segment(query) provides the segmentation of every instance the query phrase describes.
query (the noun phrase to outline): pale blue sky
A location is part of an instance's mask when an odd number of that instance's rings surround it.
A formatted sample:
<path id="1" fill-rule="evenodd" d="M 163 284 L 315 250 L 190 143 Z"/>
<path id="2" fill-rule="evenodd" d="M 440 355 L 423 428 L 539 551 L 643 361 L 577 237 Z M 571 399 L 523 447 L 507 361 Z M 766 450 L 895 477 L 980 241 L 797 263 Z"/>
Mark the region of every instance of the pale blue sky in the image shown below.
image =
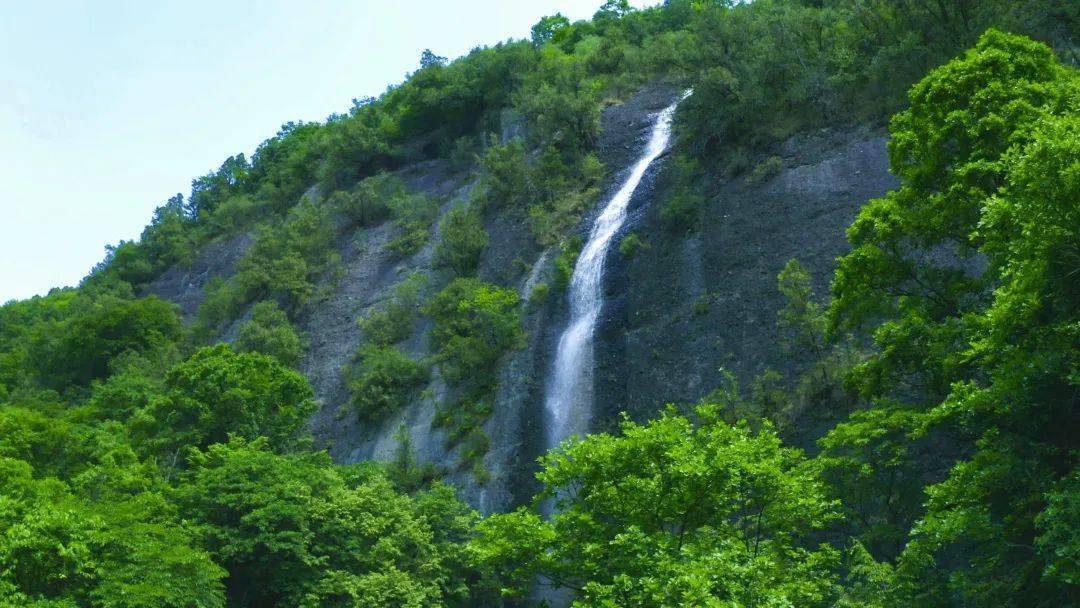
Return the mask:
<path id="1" fill-rule="evenodd" d="M 590 17 L 603 0 L 492 0 L 418 1 L 326 0 L 234 2 L 222 0 L 38 2 L 0 1 L 0 254 L 0 302 L 47 292 L 50 287 L 76 284 L 104 254 L 104 244 L 137 237 L 156 206 L 177 192 L 189 193 L 191 179 L 217 168 L 224 158 L 239 151 L 248 154 L 287 120 L 319 120 L 348 108 L 352 98 L 379 94 L 417 66 L 421 50 L 428 47 L 442 56 L 457 57 L 477 45 L 524 37 L 539 17 L 559 11 L 574 20 Z"/>

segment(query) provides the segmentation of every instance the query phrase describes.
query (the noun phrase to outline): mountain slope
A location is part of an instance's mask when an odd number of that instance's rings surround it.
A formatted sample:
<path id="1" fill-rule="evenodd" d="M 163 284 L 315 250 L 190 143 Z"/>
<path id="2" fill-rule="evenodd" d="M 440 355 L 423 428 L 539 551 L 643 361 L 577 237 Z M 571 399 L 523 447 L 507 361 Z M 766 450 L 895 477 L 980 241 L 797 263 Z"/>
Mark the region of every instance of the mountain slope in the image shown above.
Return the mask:
<path id="1" fill-rule="evenodd" d="M 541 602 L 580 606 L 1059 606 L 1080 603 L 1076 566 L 1078 355 L 1080 148 L 1077 10 L 1069 2 L 686 1 L 638 11 L 611 0 L 587 23 L 547 16 L 527 41 L 510 41 L 449 62 L 427 50 L 407 81 L 322 123 L 286 124 L 249 159 L 236 155 L 159 208 L 140 240 L 118 244 L 80 286 L 0 308 L 0 604 L 39 606 L 518 606 Z M 557 349 L 568 334 L 582 347 L 580 391 L 549 391 Z M 581 307 L 568 301 L 583 277 L 600 277 L 597 331 L 573 334 Z M 630 214 L 611 242 L 592 229 L 622 211 Z M 562 441 L 560 416 L 580 421 L 586 435 Z"/>

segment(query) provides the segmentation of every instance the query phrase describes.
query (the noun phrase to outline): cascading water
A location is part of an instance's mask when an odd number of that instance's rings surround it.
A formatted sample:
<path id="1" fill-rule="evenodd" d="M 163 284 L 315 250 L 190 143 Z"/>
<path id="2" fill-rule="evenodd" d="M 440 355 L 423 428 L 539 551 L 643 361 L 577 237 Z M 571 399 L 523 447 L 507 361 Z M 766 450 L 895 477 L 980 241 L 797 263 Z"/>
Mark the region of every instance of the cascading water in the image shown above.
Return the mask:
<path id="1" fill-rule="evenodd" d="M 592 403 L 593 335 L 597 319 L 602 306 L 602 276 L 605 258 L 612 241 L 626 220 L 629 202 L 649 166 L 665 151 L 669 141 L 672 120 L 678 101 L 657 114 L 647 146 L 620 188 L 604 206 L 577 261 L 569 287 L 570 320 L 559 340 L 553 368 L 546 388 L 545 411 L 547 418 L 547 443 L 550 448 L 572 434 L 581 434 L 586 431 Z"/>

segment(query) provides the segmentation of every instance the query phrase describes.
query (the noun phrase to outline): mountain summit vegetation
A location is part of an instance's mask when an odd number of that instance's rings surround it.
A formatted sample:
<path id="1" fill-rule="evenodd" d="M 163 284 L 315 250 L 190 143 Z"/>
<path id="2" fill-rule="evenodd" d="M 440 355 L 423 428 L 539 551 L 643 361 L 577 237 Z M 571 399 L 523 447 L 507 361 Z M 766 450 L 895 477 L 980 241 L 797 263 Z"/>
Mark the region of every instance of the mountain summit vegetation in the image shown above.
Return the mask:
<path id="1" fill-rule="evenodd" d="M 418 69 L 377 99 L 361 99 L 321 123 L 286 123 L 249 158 L 239 153 L 160 206 L 139 239 L 114 245 L 79 286 L 0 306 L 0 606 L 48 608 L 540 606 L 556 587 L 577 607 L 1059 607 L 1080 605 L 1080 45 L 1080 4 L 1066 0 L 670 0 L 647 10 L 608 0 L 590 20 L 573 23 L 558 14 L 541 19 L 526 39 L 480 48 L 452 61 L 425 49 Z M 846 233 L 851 249 L 838 260 L 829 294 L 815 294 L 807 270 L 795 259 L 776 278 L 786 303 L 776 322 L 783 344 L 804 357 L 807 371 L 793 388 L 764 373 L 745 395 L 731 374 L 697 404 L 656 404 L 655 415 L 567 441 L 538 459 L 536 494 L 509 512 L 481 515 L 443 478 L 447 467 L 464 469 L 484 484 L 485 425 L 497 405 L 506 358 L 524 344 L 526 313 L 566 284 L 581 246 L 578 229 L 615 168 L 599 161 L 601 110 L 658 81 L 694 91 L 678 108 L 664 220 L 676 236 L 694 233 L 709 181 L 762 181 L 779 169 L 775 151 L 792 135 L 826 127 L 888 124 L 888 158 L 899 187 L 865 204 Z M 321 404 L 302 367 L 310 343 L 301 326 L 340 276 L 341 241 L 351 234 L 361 241 L 384 227 L 393 259 L 430 255 L 430 268 L 410 275 L 359 323 L 364 340 L 346 371 L 351 415 L 363 426 L 385 421 L 415 399 L 430 400 L 433 422 L 461 458 L 453 464 L 421 461 L 403 430 L 393 459 L 339 463 L 312 437 L 309 419 Z M 482 272 L 482 253 L 498 239 L 496 214 L 509 214 L 534 244 L 555 251 L 555 279 L 524 294 Z M 233 269 L 206 282 L 198 309 L 188 314 L 154 294 L 153 284 L 216 246 L 247 242 Z M 468 177 L 471 189 L 452 205 L 408 184 L 401 172 L 438 159 Z M 622 255 L 652 246 L 633 236 Z M 807 412 L 830 424 L 811 429 Z M 434 346 L 424 357 L 414 335 Z"/>

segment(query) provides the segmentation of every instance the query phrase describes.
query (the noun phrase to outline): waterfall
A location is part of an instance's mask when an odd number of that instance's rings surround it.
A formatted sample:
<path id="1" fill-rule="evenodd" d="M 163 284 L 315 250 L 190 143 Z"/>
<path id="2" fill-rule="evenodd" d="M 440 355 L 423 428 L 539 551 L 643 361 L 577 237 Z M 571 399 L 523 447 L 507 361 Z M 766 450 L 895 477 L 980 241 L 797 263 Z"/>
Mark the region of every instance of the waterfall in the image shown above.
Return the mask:
<path id="1" fill-rule="evenodd" d="M 663 153 L 668 144 L 672 120 L 678 101 L 656 114 L 647 146 L 618 191 L 605 203 L 590 232 L 589 237 L 576 263 L 568 291 L 570 314 L 568 325 L 560 337 L 553 366 L 546 389 L 545 406 L 547 429 L 547 446 L 552 447 L 572 434 L 586 433 L 592 404 L 593 334 L 602 305 L 602 276 L 605 257 L 612 241 L 626 220 L 629 202 L 645 173 L 654 160 Z"/>

